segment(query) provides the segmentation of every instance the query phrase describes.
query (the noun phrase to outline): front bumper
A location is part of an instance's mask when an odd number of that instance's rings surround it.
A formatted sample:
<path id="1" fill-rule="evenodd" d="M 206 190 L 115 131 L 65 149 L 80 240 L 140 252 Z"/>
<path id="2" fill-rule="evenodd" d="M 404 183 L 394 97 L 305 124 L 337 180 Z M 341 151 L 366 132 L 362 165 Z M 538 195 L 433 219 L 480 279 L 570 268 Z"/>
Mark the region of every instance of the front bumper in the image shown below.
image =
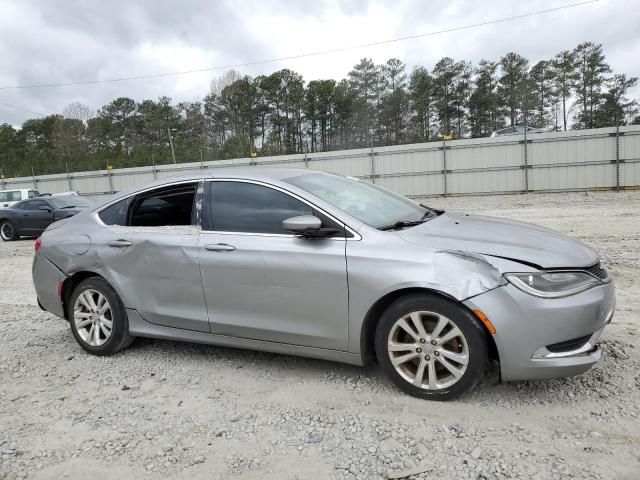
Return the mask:
<path id="1" fill-rule="evenodd" d="M 611 320 L 615 307 L 615 288 L 612 281 L 575 295 L 556 299 L 543 299 L 527 294 L 508 284 L 472 298 L 464 302 L 471 310 L 481 310 L 491 321 L 496 329 L 494 337 L 500 359 L 502 380 L 507 381 L 543 379 L 581 374 L 600 360 L 601 352 L 597 343 L 607 323 Z M 570 344 L 571 339 L 585 339 L 568 348 L 557 349 L 550 346 L 563 342 Z"/>

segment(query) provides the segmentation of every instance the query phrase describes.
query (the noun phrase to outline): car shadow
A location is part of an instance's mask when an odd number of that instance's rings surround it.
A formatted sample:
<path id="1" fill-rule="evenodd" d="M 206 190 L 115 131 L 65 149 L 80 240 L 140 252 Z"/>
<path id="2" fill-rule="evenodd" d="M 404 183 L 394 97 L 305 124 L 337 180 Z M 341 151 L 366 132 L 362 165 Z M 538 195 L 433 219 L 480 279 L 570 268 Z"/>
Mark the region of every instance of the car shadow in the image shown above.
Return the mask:
<path id="1" fill-rule="evenodd" d="M 365 394 L 379 394 L 382 388 L 388 395 L 407 397 L 387 379 L 377 364 L 360 367 L 324 360 L 251 350 L 174 341 L 139 338 L 127 352 L 135 354 L 170 356 L 176 362 L 201 359 L 225 364 L 237 368 L 257 368 L 284 379 L 295 378 L 343 383 L 350 389 Z M 569 406 L 571 401 L 600 400 L 623 395 L 629 374 L 624 371 L 630 368 L 640 369 L 638 362 L 630 364 L 629 359 L 613 354 L 611 350 L 619 351 L 620 345 L 603 342 L 604 355 L 602 361 L 587 372 L 579 376 L 545 380 L 513 382 L 501 382 L 495 370 L 486 374 L 474 390 L 454 401 L 464 404 L 488 403 L 513 407 L 514 403 L 521 405 L 560 404 Z"/>

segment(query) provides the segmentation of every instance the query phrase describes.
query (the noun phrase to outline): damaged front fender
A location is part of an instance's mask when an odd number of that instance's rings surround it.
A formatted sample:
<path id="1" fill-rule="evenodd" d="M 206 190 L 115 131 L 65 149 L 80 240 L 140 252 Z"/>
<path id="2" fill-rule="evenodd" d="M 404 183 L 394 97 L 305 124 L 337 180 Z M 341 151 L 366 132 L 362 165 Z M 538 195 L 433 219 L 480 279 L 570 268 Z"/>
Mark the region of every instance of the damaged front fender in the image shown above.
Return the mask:
<path id="1" fill-rule="evenodd" d="M 505 283 L 502 272 L 482 255 L 458 250 L 443 250 L 434 252 L 431 267 L 431 280 L 440 290 L 461 301 L 493 289 Z"/>

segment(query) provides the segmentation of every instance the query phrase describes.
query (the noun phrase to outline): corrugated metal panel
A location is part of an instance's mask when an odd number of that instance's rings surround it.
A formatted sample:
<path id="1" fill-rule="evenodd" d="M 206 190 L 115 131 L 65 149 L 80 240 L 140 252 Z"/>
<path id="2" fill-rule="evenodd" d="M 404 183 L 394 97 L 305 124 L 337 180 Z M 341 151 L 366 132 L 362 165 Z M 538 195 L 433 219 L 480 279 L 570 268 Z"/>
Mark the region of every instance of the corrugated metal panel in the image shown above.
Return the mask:
<path id="1" fill-rule="evenodd" d="M 453 172 L 447 174 L 447 194 L 497 193 L 514 192 L 520 192 L 524 190 L 524 177 L 523 170 L 519 169 L 511 169 L 509 170 L 497 170 L 473 172 Z"/>
<path id="2" fill-rule="evenodd" d="M 508 140 L 500 139 L 491 143 L 485 142 L 479 144 L 466 146 L 452 146 L 447 151 L 447 169 L 451 170 L 485 168 L 490 168 L 521 165 L 523 160 L 523 148 L 518 142 L 511 139 Z"/>
<path id="3" fill-rule="evenodd" d="M 110 191 L 110 186 L 108 178 L 108 172 L 104 170 L 93 172 L 84 172 L 74 173 L 72 176 L 72 182 L 75 190 L 78 190 L 82 194 L 101 193 Z"/>
<path id="4" fill-rule="evenodd" d="M 423 175 L 376 178 L 376 184 L 388 189 L 407 196 L 418 197 L 444 195 L 442 175 L 439 174 L 435 175 Z"/>
<path id="5" fill-rule="evenodd" d="M 623 127 L 619 130 L 624 134 L 619 137 L 620 159 L 625 160 L 620 165 L 620 185 L 625 187 L 640 186 L 640 131 L 627 127 Z"/>
<path id="6" fill-rule="evenodd" d="M 551 166 L 547 168 L 535 168 L 529 171 L 529 186 L 530 190 L 569 190 L 589 189 L 611 187 L 615 187 L 616 182 L 615 175 L 615 169 L 612 164 L 604 164 L 600 165 L 562 166 Z"/>
<path id="7" fill-rule="evenodd" d="M 70 177 L 72 188 L 99 198 L 112 191 L 121 191 L 141 185 L 154 179 L 198 172 L 201 168 L 212 169 L 223 167 L 248 165 L 315 169 L 363 178 L 409 196 L 426 196 L 448 194 L 500 193 L 524 191 L 526 187 L 525 174 L 528 179 L 528 190 L 568 190 L 602 188 L 615 188 L 618 168 L 621 187 L 640 186 L 640 127 L 635 126 L 620 127 L 618 137 L 615 128 L 599 129 L 528 135 L 526 147 L 528 169 L 524 170 L 525 158 L 524 136 L 457 140 L 453 141 L 359 149 L 354 150 L 253 158 L 242 158 L 184 164 L 174 164 L 111 170 L 110 175 L 106 170 L 72 173 Z M 66 174 L 36 176 L 35 183 L 40 191 L 54 193 L 69 190 L 69 179 Z M 0 179 L 0 188 L 34 188 L 34 178 Z M 616 167 L 616 144 L 622 162 Z M 445 154 L 446 158 L 446 191 L 445 186 Z"/>
<path id="8" fill-rule="evenodd" d="M 371 157 L 368 155 L 360 155 L 352 157 L 346 156 L 338 156 L 334 154 L 330 155 L 313 154 L 308 164 L 309 168 L 329 172 L 337 173 L 348 176 L 361 177 L 370 176 L 371 168 Z"/>
<path id="9" fill-rule="evenodd" d="M 570 163 L 580 163 L 609 162 L 615 158 L 615 139 L 607 135 L 594 138 L 592 137 L 578 136 L 558 141 L 549 140 L 545 141 L 537 141 L 534 139 L 528 145 L 528 165 L 544 165 Z"/>
<path id="10" fill-rule="evenodd" d="M 426 172 L 441 171 L 443 167 L 442 151 L 436 147 L 431 145 L 423 150 L 393 151 L 383 151 L 374 156 L 374 167 L 376 175 L 393 175 L 417 172 Z"/>

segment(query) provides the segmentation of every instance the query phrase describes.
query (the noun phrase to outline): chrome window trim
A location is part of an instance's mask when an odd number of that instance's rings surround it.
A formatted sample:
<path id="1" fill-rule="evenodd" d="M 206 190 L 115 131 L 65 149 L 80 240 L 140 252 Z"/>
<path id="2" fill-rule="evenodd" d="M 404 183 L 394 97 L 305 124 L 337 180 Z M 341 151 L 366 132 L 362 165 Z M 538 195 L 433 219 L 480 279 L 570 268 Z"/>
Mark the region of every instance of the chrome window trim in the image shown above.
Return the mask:
<path id="1" fill-rule="evenodd" d="M 102 205 L 95 210 L 94 213 L 99 213 L 106 209 L 114 204 L 133 196 L 156 189 L 163 188 L 176 185 L 192 183 L 198 184 L 204 180 L 201 177 L 196 179 L 184 180 L 175 181 L 164 184 L 151 186 L 134 192 L 129 194 L 110 201 L 106 204 Z"/>
<path id="2" fill-rule="evenodd" d="M 353 236 L 350 238 L 329 238 L 329 240 L 340 241 L 358 241 L 362 239 L 361 235 L 343 221 L 330 214 L 323 209 L 297 194 L 279 186 L 257 180 L 233 178 L 210 178 L 203 181 L 208 182 L 228 182 L 247 183 L 254 184 L 277 190 L 296 199 L 297 200 L 319 211 L 335 222 L 344 225 L 348 232 Z M 204 230 L 203 228 L 202 233 L 206 233 L 227 235 L 258 236 L 292 238 L 297 238 L 297 235 L 289 234 L 260 233 L 256 232 L 236 232 L 224 231 Z"/>

